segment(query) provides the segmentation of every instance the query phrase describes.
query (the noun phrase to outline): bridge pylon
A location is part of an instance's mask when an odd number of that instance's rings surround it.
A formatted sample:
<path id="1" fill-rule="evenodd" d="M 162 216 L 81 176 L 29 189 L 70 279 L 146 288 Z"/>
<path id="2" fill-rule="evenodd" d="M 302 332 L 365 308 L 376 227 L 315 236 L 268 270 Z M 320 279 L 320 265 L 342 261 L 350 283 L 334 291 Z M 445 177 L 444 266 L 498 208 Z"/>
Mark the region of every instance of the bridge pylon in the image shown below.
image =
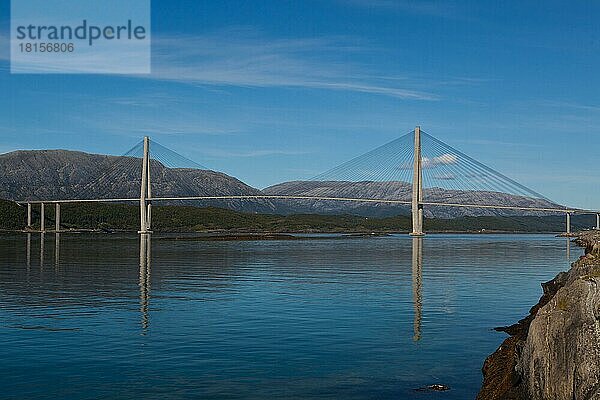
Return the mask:
<path id="1" fill-rule="evenodd" d="M 423 227 L 423 198 L 422 163 L 422 156 L 421 133 L 420 126 L 417 126 L 414 131 L 414 156 L 413 171 L 412 194 L 412 200 L 411 205 L 412 211 L 412 231 L 410 235 L 415 237 L 424 236 Z"/>
<path id="2" fill-rule="evenodd" d="M 151 234 L 151 203 L 147 199 L 151 197 L 150 164 L 149 149 L 150 151 L 150 141 L 148 136 L 145 136 L 143 146 L 144 146 L 142 162 L 141 189 L 140 187 L 140 231 L 137 233 L 144 234 Z"/>

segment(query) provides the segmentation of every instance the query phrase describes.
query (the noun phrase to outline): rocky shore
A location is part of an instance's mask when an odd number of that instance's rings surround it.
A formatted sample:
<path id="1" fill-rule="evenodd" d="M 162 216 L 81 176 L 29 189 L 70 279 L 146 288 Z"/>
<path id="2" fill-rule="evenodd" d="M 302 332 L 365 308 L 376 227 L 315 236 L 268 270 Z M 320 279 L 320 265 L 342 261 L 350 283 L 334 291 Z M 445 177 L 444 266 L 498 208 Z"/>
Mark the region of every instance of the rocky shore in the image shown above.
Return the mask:
<path id="1" fill-rule="evenodd" d="M 514 325 L 497 329 L 510 335 L 493 354 L 486 359 L 483 368 L 484 381 L 477 400 L 583 400 L 600 399 L 600 233 L 595 230 L 577 235 L 575 242 L 585 248 L 585 255 L 572 265 L 568 272 L 562 272 L 552 280 L 542 284 L 543 295 L 538 303 L 530 311 L 529 315 Z"/>

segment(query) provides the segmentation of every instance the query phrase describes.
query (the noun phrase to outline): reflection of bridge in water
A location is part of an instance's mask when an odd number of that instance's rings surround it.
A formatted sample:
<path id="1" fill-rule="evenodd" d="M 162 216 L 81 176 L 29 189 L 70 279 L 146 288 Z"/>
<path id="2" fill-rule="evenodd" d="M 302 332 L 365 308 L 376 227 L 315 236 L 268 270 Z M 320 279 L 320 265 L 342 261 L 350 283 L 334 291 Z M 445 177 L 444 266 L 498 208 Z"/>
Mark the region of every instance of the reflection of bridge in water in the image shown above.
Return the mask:
<path id="1" fill-rule="evenodd" d="M 422 326 L 424 301 L 423 290 L 423 277 L 425 260 L 424 253 L 424 238 L 414 236 L 411 240 L 411 269 L 413 316 L 413 341 L 418 342 L 422 337 Z M 152 235 L 139 235 L 139 272 L 138 279 L 140 324 L 144 335 L 150 327 L 151 270 L 152 262 Z M 55 271 L 59 271 L 61 263 L 61 234 L 49 236 L 54 238 L 54 252 L 53 257 Z M 39 265 L 43 270 L 45 263 L 47 234 L 39 233 Z M 26 233 L 26 264 L 29 272 L 32 264 L 32 233 Z M 566 259 L 570 261 L 571 253 L 571 240 L 566 238 Z"/>
<path id="2" fill-rule="evenodd" d="M 138 280 L 139 292 L 139 307 L 140 323 L 142 330 L 142 334 L 146 334 L 150 327 L 151 272 L 152 258 L 152 242 L 151 235 L 140 235 L 139 240 L 139 276 Z M 422 256 L 423 258 L 422 247 L 423 239 L 415 236 L 412 240 L 412 297 L 414 309 L 413 338 L 414 341 L 419 341 L 421 337 L 422 308 L 423 304 L 422 295 Z M 46 239 L 46 234 L 42 233 L 38 235 L 40 239 L 39 248 L 39 264 L 40 268 L 44 268 L 45 263 Z M 61 235 L 54 235 L 54 266 L 57 271 L 60 264 L 60 257 Z M 32 254 L 32 233 L 26 233 L 26 259 L 27 269 L 31 268 L 32 262 L 31 258 Z"/>
<path id="3" fill-rule="evenodd" d="M 199 165 L 146 138 L 127 153 L 127 165 L 122 166 L 139 172 L 140 197 L 114 197 L 115 182 L 120 182 L 125 173 L 114 168 L 104 173 L 94 182 L 86 186 L 85 190 L 98 186 L 106 185 L 109 189 L 106 198 L 87 198 L 83 192 L 79 198 L 56 199 L 31 199 L 17 202 L 27 207 L 27 226 L 31 231 L 33 224 L 32 205 L 39 205 L 40 231 L 46 232 L 45 204 L 55 205 L 55 232 L 61 232 L 61 205 L 72 203 L 140 203 L 140 234 L 151 234 L 153 204 L 193 201 L 202 202 L 222 200 L 239 201 L 274 201 L 315 203 L 320 202 L 341 204 L 346 203 L 381 206 L 386 205 L 410 206 L 413 236 L 423 236 L 424 209 L 434 210 L 445 209 L 467 209 L 491 212 L 525 213 L 529 215 L 566 214 L 566 232 L 571 233 L 571 214 L 596 214 L 596 229 L 600 229 L 600 211 L 563 206 L 554 202 L 431 136 L 423 132 L 418 126 L 414 131 L 374 150 L 338 166 L 308 181 L 301 181 L 287 188 L 285 193 L 242 194 L 230 193 L 175 196 L 157 193 L 151 175 L 151 164 L 165 168 L 171 159 L 183 159 L 190 164 L 184 167 L 173 165 L 177 169 L 205 169 Z M 351 190 L 353 184 L 378 183 L 380 195 L 359 195 Z M 402 184 L 410 196 L 406 196 L 398 191 Z M 314 187 L 318 182 L 332 184 L 327 187 Z M 428 145 L 423 149 L 423 138 Z"/>
<path id="4" fill-rule="evenodd" d="M 156 163 L 168 164 L 160 154 L 151 153 L 151 142 L 147 136 L 127 154 L 129 168 L 134 163 L 140 170 L 139 197 L 74 198 L 62 199 L 32 199 L 17 202 L 27 207 L 27 220 L 28 232 L 33 232 L 33 205 L 38 205 L 41 237 L 40 244 L 40 266 L 43 268 L 46 225 L 45 205 L 54 204 L 55 239 L 54 256 L 55 268 L 59 268 L 60 260 L 61 205 L 75 203 L 139 203 L 140 216 L 139 301 L 142 328 L 145 333 L 149 326 L 149 309 L 151 278 L 151 246 L 152 204 L 188 201 L 238 200 L 264 200 L 348 203 L 410 206 L 412 222 L 412 297 L 414 310 L 413 341 L 420 341 L 423 315 L 423 224 L 425 208 L 471 209 L 519 212 L 543 214 L 564 213 L 566 217 L 566 232 L 571 233 L 571 214 L 596 214 L 596 229 L 600 229 L 600 211 L 561 206 L 427 134 L 417 127 L 414 131 L 314 178 L 291 187 L 288 194 L 225 194 L 182 196 L 162 195 L 154 191 L 150 165 Z M 362 197 L 347 191 L 354 184 L 375 183 L 381 184 L 381 196 Z M 119 173 L 112 170 L 100 176 L 92 185 L 109 182 L 113 187 Z M 404 198 L 394 191 L 392 183 L 409 183 L 410 198 Z M 31 233 L 27 233 L 27 266 L 31 266 Z M 314 183 L 335 183 L 333 190 L 314 189 Z M 462 190 L 460 184 L 470 189 L 471 197 L 466 199 L 457 194 Z M 430 152 L 423 153 L 423 137 L 430 142 Z M 178 155 L 156 143 L 152 142 L 157 149 Z M 488 194 L 493 194 L 492 198 L 505 199 L 504 203 L 490 201 Z M 570 259 L 570 242 L 567 238 L 567 258 Z M 464 181 L 456 183 L 460 176 Z M 141 154 L 133 154 L 140 149 Z"/>
<path id="5" fill-rule="evenodd" d="M 145 334 L 149 327 L 149 307 L 151 280 L 151 235 L 140 235 L 140 253 L 139 268 L 140 266 L 139 275 L 140 299 L 140 308 L 142 329 Z"/>
<path id="6" fill-rule="evenodd" d="M 151 245 L 151 235 L 140 235 L 139 238 L 139 307 L 141 318 L 141 325 L 144 334 L 149 329 L 149 306 L 151 283 L 151 262 L 152 258 Z M 39 233 L 39 256 L 38 261 L 40 269 L 43 270 L 46 265 L 46 257 L 51 255 L 47 254 L 47 245 L 46 247 L 47 235 L 44 233 Z M 53 258 L 55 271 L 59 271 L 61 264 L 61 233 L 53 234 L 54 242 L 54 251 Z M 32 266 L 32 237 L 33 233 L 26 233 L 26 264 L 28 272 Z"/>
<path id="7" fill-rule="evenodd" d="M 412 257 L 411 261 L 412 271 L 412 294 L 414 313 L 413 332 L 413 339 L 415 342 L 420 340 L 422 336 L 423 303 L 423 265 L 424 261 L 423 250 L 423 237 L 412 237 Z M 566 257 L 567 261 L 571 261 L 571 239 L 566 238 Z"/>
<path id="8" fill-rule="evenodd" d="M 423 239 L 419 237 L 414 237 L 412 240 L 412 288 L 414 312 L 414 322 L 413 327 L 414 331 L 413 340 L 418 342 L 421 338 L 422 307 L 423 305 L 422 289 L 423 259 Z"/>

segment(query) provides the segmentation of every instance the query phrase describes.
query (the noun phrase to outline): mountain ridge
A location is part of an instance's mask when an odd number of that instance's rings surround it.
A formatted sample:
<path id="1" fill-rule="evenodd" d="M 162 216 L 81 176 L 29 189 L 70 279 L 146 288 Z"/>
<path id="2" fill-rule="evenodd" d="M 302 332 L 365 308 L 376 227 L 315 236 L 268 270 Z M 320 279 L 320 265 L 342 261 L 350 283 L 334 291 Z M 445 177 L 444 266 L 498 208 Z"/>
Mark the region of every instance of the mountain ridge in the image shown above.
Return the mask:
<path id="1" fill-rule="evenodd" d="M 396 200 L 410 202 L 412 197 L 412 185 L 406 182 L 396 181 L 375 182 L 371 181 L 350 182 L 346 181 L 291 181 L 274 185 L 263 189 L 264 193 L 271 195 L 287 195 L 329 197 L 343 197 L 373 199 Z M 465 191 L 444 189 L 436 187 L 423 189 L 424 201 L 436 203 L 445 203 L 487 205 L 504 205 L 508 204 L 519 207 L 544 208 L 557 208 L 561 206 L 547 200 L 489 191 Z M 294 209 L 300 212 L 313 213 L 319 210 L 328 213 L 334 210 L 344 213 L 351 213 L 360 212 L 367 207 L 371 212 L 371 216 L 384 216 L 401 213 L 407 215 L 410 211 L 410 205 L 378 203 L 370 205 L 366 203 L 354 202 L 343 202 L 324 200 L 305 200 L 299 199 L 289 201 Z M 480 208 L 461 208 L 446 206 L 427 206 L 424 211 L 425 216 L 431 218 L 452 218 L 466 216 L 502 216 L 523 215 L 538 216 L 547 214 L 543 212 L 515 210 L 503 210 Z"/>
<path id="2" fill-rule="evenodd" d="M 141 175 L 141 163 L 139 158 L 122 156 L 112 156 L 65 150 L 21 150 L 0 155 L 0 198 L 19 201 L 44 199 L 49 200 L 105 198 L 139 198 Z M 247 185 L 238 179 L 217 171 L 182 168 L 168 168 L 158 161 L 152 159 L 151 164 L 153 194 L 159 197 L 250 195 L 261 195 L 261 191 Z M 201 201 L 204 206 L 218 205 L 241 211 L 273 212 L 275 207 L 267 200 L 241 200 L 233 199 L 216 202 L 210 201 Z"/>
<path id="3" fill-rule="evenodd" d="M 136 157 L 104 155 L 59 149 L 55 150 L 19 150 L 0 155 L 0 198 L 19 201 L 32 200 L 84 199 L 99 198 L 139 198 L 141 167 L 140 159 Z M 153 196 L 158 197 L 220 196 L 257 196 L 268 195 L 341 197 L 411 201 L 411 183 L 398 181 L 362 181 L 358 182 L 340 181 L 291 181 L 279 183 L 260 190 L 222 172 L 189 168 L 169 168 L 153 158 L 150 164 Z M 383 217 L 397 215 L 409 215 L 411 206 L 399 204 L 328 200 L 276 199 L 229 199 L 225 200 L 205 200 L 192 202 L 172 201 L 167 204 L 223 207 L 246 212 L 287 214 L 351 214 L 372 217 Z M 424 199 L 433 202 L 448 202 L 464 204 L 512 204 L 523 207 L 555 208 L 560 206 L 547 200 L 506 194 L 497 192 L 451 190 L 438 188 L 424 189 Z M 425 208 L 425 216 L 431 218 L 453 218 L 465 216 L 483 216 L 544 215 L 544 213 L 474 208 L 474 209 L 436 206 Z"/>

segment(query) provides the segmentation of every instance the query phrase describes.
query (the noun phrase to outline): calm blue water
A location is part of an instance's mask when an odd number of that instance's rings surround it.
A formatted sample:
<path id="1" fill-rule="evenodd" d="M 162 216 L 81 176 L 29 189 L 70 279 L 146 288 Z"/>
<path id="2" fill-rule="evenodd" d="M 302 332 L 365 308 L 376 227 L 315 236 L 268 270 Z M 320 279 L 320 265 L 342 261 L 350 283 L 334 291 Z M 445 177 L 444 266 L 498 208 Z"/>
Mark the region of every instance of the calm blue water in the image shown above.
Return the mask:
<path id="1" fill-rule="evenodd" d="M 520 320 L 541 295 L 540 283 L 568 268 L 567 240 L 545 235 L 431 235 L 418 242 L 405 236 L 261 242 L 207 242 L 152 239 L 150 256 L 140 252 L 139 238 L 134 235 L 61 235 L 58 247 L 54 235 L 46 234 L 43 247 L 39 235 L 31 235 L 28 253 L 27 235 L 0 235 L 0 397 L 4 399 L 135 399 L 263 398 L 424 399 L 474 399 L 481 382 L 481 367 L 486 356 L 493 352 L 506 336 L 490 329 Z M 441 393 L 423 393 L 412 390 L 433 383 L 447 384 L 452 390 Z M 569 256 L 576 259 L 582 251 L 572 246 Z"/>

